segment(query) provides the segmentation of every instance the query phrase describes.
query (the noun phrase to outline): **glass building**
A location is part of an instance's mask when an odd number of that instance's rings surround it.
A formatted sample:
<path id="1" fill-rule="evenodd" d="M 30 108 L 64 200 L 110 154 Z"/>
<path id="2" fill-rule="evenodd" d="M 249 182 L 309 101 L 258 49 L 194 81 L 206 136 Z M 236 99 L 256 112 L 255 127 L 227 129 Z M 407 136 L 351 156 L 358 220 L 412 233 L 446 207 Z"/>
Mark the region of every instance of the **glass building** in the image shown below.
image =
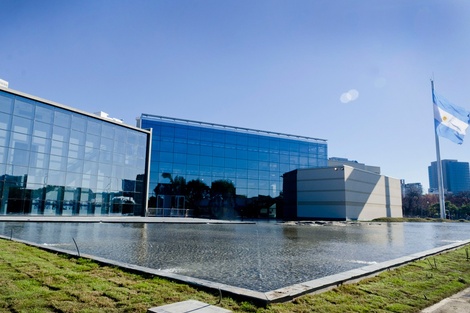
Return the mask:
<path id="1" fill-rule="evenodd" d="M 249 204 L 248 199 L 263 197 L 276 198 L 282 193 L 282 174 L 300 168 L 327 167 L 327 145 L 326 140 L 237 127 L 172 118 L 146 114 L 142 114 L 138 122 L 139 127 L 152 130 L 149 197 L 156 197 L 156 201 L 153 205 L 158 208 L 167 206 L 180 207 L 182 205 L 173 203 L 165 205 L 164 195 L 168 193 L 168 188 L 174 187 L 176 176 L 189 186 L 191 181 L 195 181 L 212 188 L 215 181 L 227 182 L 235 187 L 237 200 L 232 206 L 242 207 Z M 204 192 L 211 197 L 215 196 L 213 190 Z M 186 190 L 185 196 L 191 196 L 191 190 Z M 183 193 L 172 190 L 173 195 Z"/>
<path id="2" fill-rule="evenodd" d="M 145 215 L 147 206 L 149 152 L 147 148 L 150 141 L 151 132 L 119 123 L 8 89 L 0 88 L 0 215 L 13 214 L 54 215 L 105 215 L 114 214 Z"/>
<path id="3" fill-rule="evenodd" d="M 469 162 L 460 162 L 456 160 L 442 160 L 441 159 L 444 190 L 445 194 L 449 193 L 456 194 L 462 192 L 466 192 L 470 191 L 470 177 Z M 428 172 L 430 188 L 429 191 L 431 193 L 438 193 L 438 165 L 436 161 L 432 161 L 430 166 L 428 166 Z"/>

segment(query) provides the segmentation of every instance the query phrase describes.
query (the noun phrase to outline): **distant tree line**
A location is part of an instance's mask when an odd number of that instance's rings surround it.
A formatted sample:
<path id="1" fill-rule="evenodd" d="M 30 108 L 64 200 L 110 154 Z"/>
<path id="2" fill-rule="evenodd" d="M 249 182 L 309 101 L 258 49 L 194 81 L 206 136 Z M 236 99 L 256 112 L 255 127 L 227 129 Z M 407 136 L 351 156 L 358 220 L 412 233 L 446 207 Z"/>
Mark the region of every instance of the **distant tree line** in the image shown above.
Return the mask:
<path id="1" fill-rule="evenodd" d="M 412 188 L 402 200 L 403 214 L 406 217 L 440 218 L 440 207 L 438 194 L 425 194 L 424 196 L 418 188 L 414 189 Z M 449 194 L 445 196 L 446 218 L 454 220 L 465 219 L 470 219 L 470 192 L 462 192 L 454 194 Z"/>

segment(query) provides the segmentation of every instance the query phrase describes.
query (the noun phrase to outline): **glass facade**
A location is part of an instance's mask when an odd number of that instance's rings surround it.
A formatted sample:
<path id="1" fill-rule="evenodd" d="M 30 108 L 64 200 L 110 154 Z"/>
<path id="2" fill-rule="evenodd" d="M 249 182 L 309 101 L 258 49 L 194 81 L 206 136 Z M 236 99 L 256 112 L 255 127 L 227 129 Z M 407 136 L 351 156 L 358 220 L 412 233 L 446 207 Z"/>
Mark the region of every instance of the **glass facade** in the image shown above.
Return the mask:
<path id="1" fill-rule="evenodd" d="M 469 162 L 459 162 L 456 160 L 441 160 L 442 168 L 444 190 L 445 194 L 450 193 L 456 194 L 462 192 L 466 192 L 470 191 L 470 177 Z M 428 171 L 430 187 L 429 192 L 433 193 L 438 191 L 438 164 L 434 160 L 428 168 Z"/>
<path id="2" fill-rule="evenodd" d="M 11 214 L 55 215 L 100 215 L 117 214 L 144 215 L 146 208 L 148 161 L 147 145 L 150 140 L 150 132 L 128 126 L 118 124 L 16 92 L 8 90 L 0 90 L 0 215 Z"/>
<path id="3" fill-rule="evenodd" d="M 214 181 L 227 181 L 235 186 L 237 197 L 251 198 L 260 196 L 278 197 L 282 191 L 282 174 L 295 169 L 327 166 L 327 144 L 325 140 L 219 125 L 164 117 L 146 114 L 142 114 L 138 126 L 145 129 L 152 129 L 152 134 L 149 196 L 157 195 L 154 188 L 169 182 L 168 178 L 181 177 L 187 182 L 197 180 L 210 187 Z"/>

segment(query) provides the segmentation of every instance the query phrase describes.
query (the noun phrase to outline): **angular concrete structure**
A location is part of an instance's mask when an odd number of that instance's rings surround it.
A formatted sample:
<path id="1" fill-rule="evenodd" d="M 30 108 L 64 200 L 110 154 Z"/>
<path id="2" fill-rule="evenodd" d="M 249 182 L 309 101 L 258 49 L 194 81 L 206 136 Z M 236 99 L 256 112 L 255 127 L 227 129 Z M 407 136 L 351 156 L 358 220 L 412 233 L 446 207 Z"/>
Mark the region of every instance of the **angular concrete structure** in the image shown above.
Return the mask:
<path id="1" fill-rule="evenodd" d="M 333 167 L 299 169 L 284 174 L 284 183 L 285 215 L 292 219 L 354 220 L 370 220 L 381 217 L 402 217 L 402 202 L 400 180 L 344 165 Z"/>

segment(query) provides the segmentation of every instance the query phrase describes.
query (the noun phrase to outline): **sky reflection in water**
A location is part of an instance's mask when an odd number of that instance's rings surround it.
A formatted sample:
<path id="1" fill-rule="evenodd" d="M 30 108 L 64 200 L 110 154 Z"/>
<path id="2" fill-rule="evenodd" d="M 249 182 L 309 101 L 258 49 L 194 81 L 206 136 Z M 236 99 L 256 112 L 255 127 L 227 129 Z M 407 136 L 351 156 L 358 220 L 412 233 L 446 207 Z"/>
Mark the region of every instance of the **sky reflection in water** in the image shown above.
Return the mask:
<path id="1" fill-rule="evenodd" d="M 263 292 L 361 267 L 366 265 L 385 261 L 469 238 L 470 224 L 462 223 L 390 223 L 375 224 L 364 223 L 329 226 L 289 226 L 272 223 L 258 223 L 254 225 L 220 225 L 113 223 L 40 223 L 0 222 L 0 234 L 6 236 L 52 246 L 76 252 L 73 238 L 82 253 L 208 280 Z"/>

